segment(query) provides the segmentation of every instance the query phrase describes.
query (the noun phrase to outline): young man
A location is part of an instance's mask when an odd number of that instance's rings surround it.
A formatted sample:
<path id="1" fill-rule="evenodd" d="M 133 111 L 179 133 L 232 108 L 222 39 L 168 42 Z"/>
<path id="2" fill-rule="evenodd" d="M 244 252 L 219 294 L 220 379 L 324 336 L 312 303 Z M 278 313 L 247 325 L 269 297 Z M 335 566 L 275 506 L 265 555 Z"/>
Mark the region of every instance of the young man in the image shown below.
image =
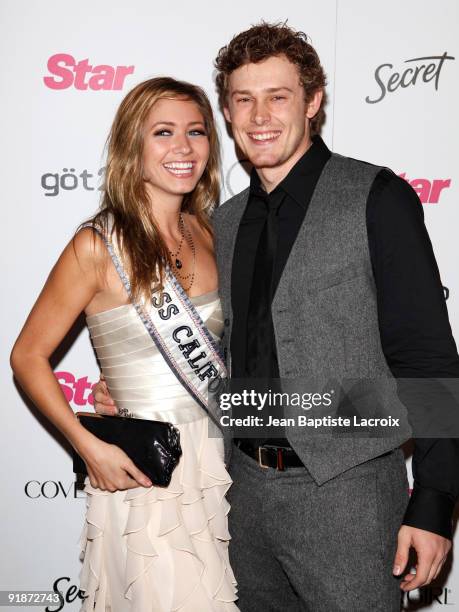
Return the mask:
<path id="1" fill-rule="evenodd" d="M 424 223 L 422 207 L 414 191 L 391 171 L 331 153 L 318 135 L 323 116 L 324 75 L 318 56 L 303 34 L 284 26 L 261 23 L 240 34 L 220 50 L 216 62 L 220 102 L 239 149 L 254 166 L 249 188 L 229 200 L 215 212 L 215 240 L 225 324 L 224 349 L 230 374 L 234 379 L 411 377 L 416 378 L 459 377 L 459 359 L 451 332 L 438 271 Z M 405 460 L 395 438 L 308 438 L 296 427 L 279 439 L 236 439 L 231 449 L 230 529 L 232 537 L 230 556 L 239 586 L 239 607 L 243 612 L 294 611 L 399 611 L 401 590 L 411 590 L 431 582 L 438 574 L 451 547 L 451 517 L 459 493 L 457 440 L 417 439 L 413 458 L 414 490 L 408 503 Z M 410 547 L 417 552 L 416 574 L 406 574 Z M 102 392 L 95 399 L 105 401 Z"/>

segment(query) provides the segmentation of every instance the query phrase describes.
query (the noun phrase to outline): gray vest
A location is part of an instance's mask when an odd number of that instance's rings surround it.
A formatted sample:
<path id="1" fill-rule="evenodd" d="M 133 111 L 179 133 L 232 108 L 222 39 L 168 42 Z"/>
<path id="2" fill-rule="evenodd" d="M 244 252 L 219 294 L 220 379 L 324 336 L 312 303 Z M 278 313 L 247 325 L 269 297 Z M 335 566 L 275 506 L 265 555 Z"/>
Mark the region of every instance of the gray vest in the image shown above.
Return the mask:
<path id="1" fill-rule="evenodd" d="M 280 374 L 281 378 L 310 379 L 321 381 L 352 379 L 379 381 L 375 392 L 388 414 L 407 415 L 396 394 L 396 384 L 386 362 L 381 345 L 378 323 L 376 292 L 369 251 L 366 221 L 366 202 L 373 180 L 382 168 L 332 153 L 321 175 L 280 280 L 272 305 L 273 322 Z M 341 437 L 332 432 L 309 435 L 304 428 L 295 427 L 288 430 L 288 440 L 319 485 L 346 470 L 395 448 L 411 437 L 409 428 L 396 429 L 390 436 L 372 437 L 368 434 Z M 239 224 L 250 194 L 248 189 L 229 200 L 215 212 L 214 219 L 216 253 L 219 273 L 220 293 L 225 320 L 224 353 L 231 371 L 230 339 L 232 331 L 231 276 L 233 253 Z M 228 442 L 225 446 L 227 462 L 231 446 Z"/>

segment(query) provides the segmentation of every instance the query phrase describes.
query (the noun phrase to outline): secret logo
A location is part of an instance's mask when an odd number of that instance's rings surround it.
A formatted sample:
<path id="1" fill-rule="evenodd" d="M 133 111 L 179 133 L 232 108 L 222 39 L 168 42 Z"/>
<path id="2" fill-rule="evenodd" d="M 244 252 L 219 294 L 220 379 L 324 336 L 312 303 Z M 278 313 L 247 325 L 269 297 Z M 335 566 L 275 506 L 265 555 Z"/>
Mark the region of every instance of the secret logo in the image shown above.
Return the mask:
<path id="1" fill-rule="evenodd" d="M 368 96 L 364 100 L 369 104 L 374 104 L 382 101 L 385 97 L 387 93 L 393 93 L 400 88 L 406 88 L 422 84 L 426 84 L 433 81 L 436 92 L 439 86 L 440 75 L 444 66 L 446 61 L 451 61 L 456 57 L 450 56 L 445 52 L 441 55 L 435 55 L 408 59 L 403 62 L 410 65 L 399 71 L 393 71 L 394 65 L 390 63 L 384 63 L 378 66 L 373 74 L 379 89 L 378 93 L 372 97 Z"/>
<path id="2" fill-rule="evenodd" d="M 60 612 L 64 608 L 66 603 L 72 603 L 77 600 L 83 601 L 87 597 L 82 590 L 80 590 L 78 586 L 74 584 L 68 585 L 71 581 L 70 577 L 63 576 L 56 579 L 53 584 L 53 592 L 59 595 L 59 603 L 56 607 L 50 608 L 49 606 L 45 608 L 45 612 Z M 65 587 L 67 589 L 65 593 L 61 589 Z"/>

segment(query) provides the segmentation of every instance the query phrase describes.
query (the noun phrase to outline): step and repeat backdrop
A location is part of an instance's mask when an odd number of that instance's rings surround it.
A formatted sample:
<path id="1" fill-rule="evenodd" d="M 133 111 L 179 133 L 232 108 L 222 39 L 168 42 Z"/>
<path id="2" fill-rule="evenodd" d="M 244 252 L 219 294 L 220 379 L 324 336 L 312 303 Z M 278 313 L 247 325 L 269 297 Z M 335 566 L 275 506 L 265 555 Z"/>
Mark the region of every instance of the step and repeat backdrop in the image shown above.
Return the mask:
<path id="1" fill-rule="evenodd" d="M 218 3 L 212 1 L 157 3 L 146 0 L 100 0 L 69 5 L 56 1 L 3 0 L 0 7 L 2 62 L 1 96 L 2 170 L 2 346 L 4 350 L 1 365 L 2 412 L 1 443 L 2 453 L 1 556 L 0 589 L 63 591 L 63 599 L 46 610 L 74 611 L 80 609 L 78 543 L 84 520 L 85 495 L 74 483 L 69 446 L 16 387 L 8 363 L 9 351 L 54 262 L 80 222 L 97 209 L 104 170 L 104 144 L 113 116 L 123 96 L 137 83 L 155 75 L 169 75 L 199 84 L 208 92 L 218 117 L 223 153 L 223 200 L 248 185 L 247 167 L 237 161 L 233 144 L 218 109 L 214 83 L 213 58 L 234 34 L 261 20 L 284 21 L 308 34 L 320 56 L 328 76 L 327 120 L 322 135 L 329 147 L 340 153 L 391 167 L 419 193 L 441 274 L 453 330 L 459 338 L 459 291 L 457 226 L 459 222 L 457 144 L 459 140 L 459 90 L 458 67 L 459 43 L 459 5 L 456 0 L 368 2 L 364 0 L 297 0 Z M 73 410 L 92 409 L 91 388 L 100 376 L 82 318 L 52 361 L 55 374 Z M 459 609 L 459 564 L 453 561 L 435 584 L 404 597 L 406 609 Z M 411 478 L 410 457 L 406 465 Z"/>

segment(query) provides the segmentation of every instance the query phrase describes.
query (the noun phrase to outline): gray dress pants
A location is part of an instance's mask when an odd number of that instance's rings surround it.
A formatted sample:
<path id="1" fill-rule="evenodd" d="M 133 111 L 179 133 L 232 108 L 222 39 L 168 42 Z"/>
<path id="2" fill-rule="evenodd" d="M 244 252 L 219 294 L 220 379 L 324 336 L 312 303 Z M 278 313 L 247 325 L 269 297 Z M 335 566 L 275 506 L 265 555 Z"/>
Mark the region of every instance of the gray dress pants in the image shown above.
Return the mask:
<path id="1" fill-rule="evenodd" d="M 408 500 L 408 482 L 403 452 L 399 449 L 355 467 L 318 487 L 305 467 L 290 468 L 282 472 L 260 466 L 237 447 L 233 447 L 230 472 L 234 482 L 227 497 L 231 505 L 229 524 L 231 537 L 230 558 L 238 583 L 239 607 L 242 612 L 399 612 L 401 599 L 400 580 L 391 574 L 397 542 L 397 536 Z"/>

